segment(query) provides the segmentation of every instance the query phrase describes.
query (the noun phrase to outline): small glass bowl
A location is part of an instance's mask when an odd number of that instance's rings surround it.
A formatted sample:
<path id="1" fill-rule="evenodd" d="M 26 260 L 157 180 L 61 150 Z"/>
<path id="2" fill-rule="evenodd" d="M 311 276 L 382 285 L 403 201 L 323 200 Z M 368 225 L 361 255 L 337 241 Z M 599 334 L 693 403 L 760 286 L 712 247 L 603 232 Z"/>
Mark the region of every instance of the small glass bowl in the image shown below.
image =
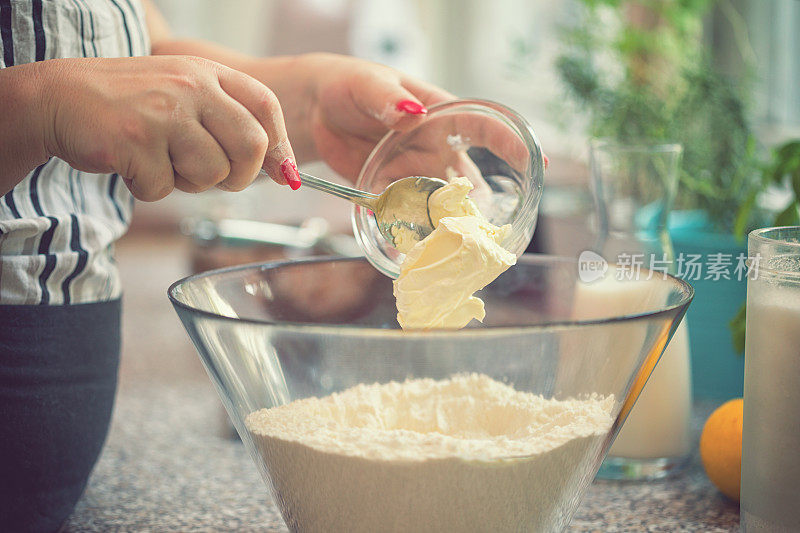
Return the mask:
<path id="1" fill-rule="evenodd" d="M 519 257 L 527 247 L 534 232 L 543 185 L 544 162 L 541 147 L 530 124 L 521 116 L 507 107 L 494 102 L 481 100 L 457 100 L 431 106 L 425 119 L 408 131 L 390 131 L 377 145 L 363 165 L 356 184 L 358 189 L 376 193 L 382 192 L 389 183 L 408 176 L 422 176 L 446 179 L 452 176 L 467 176 L 475 187 L 470 195 L 484 215 L 495 225 L 511 224 L 512 230 L 502 245 Z M 374 218 L 367 209 L 354 205 L 352 215 L 354 235 L 370 263 L 381 272 L 393 278 L 398 276 L 404 255 L 392 246 L 380 233 Z"/>

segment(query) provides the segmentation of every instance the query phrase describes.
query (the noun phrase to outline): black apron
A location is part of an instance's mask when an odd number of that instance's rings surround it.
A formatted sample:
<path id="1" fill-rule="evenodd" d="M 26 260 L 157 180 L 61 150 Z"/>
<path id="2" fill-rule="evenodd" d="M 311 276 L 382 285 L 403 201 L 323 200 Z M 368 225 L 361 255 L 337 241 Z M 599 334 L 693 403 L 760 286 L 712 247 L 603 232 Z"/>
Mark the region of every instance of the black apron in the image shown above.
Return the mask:
<path id="1" fill-rule="evenodd" d="M 0 306 L 0 528 L 9 531 L 57 531 L 67 520 L 84 489 L 107 435 L 115 395 L 120 348 L 120 300 L 107 302 L 59 306 Z"/>

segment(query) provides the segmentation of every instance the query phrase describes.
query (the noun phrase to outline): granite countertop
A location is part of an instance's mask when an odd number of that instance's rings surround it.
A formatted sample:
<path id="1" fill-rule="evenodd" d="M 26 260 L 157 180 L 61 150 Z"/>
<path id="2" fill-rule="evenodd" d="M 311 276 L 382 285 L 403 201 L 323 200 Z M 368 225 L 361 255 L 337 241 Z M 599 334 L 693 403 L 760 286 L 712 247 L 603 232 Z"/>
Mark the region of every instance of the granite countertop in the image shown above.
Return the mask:
<path id="1" fill-rule="evenodd" d="M 164 294 L 169 283 L 185 274 L 185 246 L 178 241 L 128 239 L 119 245 L 119 261 L 128 289 L 124 302 L 124 344 L 118 396 L 111 430 L 103 453 L 83 497 L 67 525 L 66 532 L 121 531 L 287 531 L 253 463 L 238 440 L 230 438 L 220 402 Z M 674 479 L 657 482 L 630 483 L 594 481 L 567 530 L 571 531 L 738 531 L 739 507 L 723 498 L 706 479 L 696 455 L 688 468 Z M 714 404 L 704 404 L 695 407 L 696 429 Z"/>
<path id="2" fill-rule="evenodd" d="M 119 396 L 113 426 L 108 442 L 85 495 L 75 512 L 66 531 L 250 531 L 257 532 L 287 531 L 252 462 L 239 441 L 225 437 L 221 406 L 210 384 L 197 383 L 168 387 L 161 385 L 141 385 L 125 388 Z M 642 483 L 596 482 L 591 486 L 571 523 L 570 531 L 738 531 L 738 508 L 721 497 L 710 484 L 696 458 L 686 471 L 672 480 Z"/>

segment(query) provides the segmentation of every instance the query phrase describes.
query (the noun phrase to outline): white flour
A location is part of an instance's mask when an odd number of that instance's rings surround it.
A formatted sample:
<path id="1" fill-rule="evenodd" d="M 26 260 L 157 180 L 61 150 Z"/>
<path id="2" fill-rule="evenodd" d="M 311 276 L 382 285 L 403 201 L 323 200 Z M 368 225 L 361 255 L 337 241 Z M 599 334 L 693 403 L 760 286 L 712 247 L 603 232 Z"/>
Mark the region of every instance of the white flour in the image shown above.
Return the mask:
<path id="1" fill-rule="evenodd" d="M 613 398 L 559 401 L 517 391 L 484 375 L 470 374 L 439 381 L 426 379 L 358 386 L 321 399 L 311 398 L 249 414 L 245 422 L 268 468 L 282 514 L 291 530 L 336 532 L 419 531 L 545 531 L 564 527 L 578 488 L 586 481 L 588 467 L 595 461 L 612 422 Z"/>

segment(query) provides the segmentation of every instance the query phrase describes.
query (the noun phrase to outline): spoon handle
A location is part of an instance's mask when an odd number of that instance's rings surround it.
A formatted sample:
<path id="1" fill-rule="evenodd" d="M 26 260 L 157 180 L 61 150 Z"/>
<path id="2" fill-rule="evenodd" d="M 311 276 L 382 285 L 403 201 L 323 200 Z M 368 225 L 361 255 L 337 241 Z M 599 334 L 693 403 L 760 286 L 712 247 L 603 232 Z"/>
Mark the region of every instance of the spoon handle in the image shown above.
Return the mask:
<path id="1" fill-rule="evenodd" d="M 379 197 L 377 195 L 335 183 L 300 172 L 301 179 L 303 184 L 317 190 L 328 193 L 341 198 L 349 200 L 355 203 L 369 208 L 374 207 L 371 203 Z"/>
<path id="2" fill-rule="evenodd" d="M 350 201 L 374 211 L 375 209 L 375 202 L 379 196 L 374 194 L 331 182 L 302 172 L 299 172 L 303 185 Z M 259 173 L 265 177 L 269 177 L 263 169 Z"/>

